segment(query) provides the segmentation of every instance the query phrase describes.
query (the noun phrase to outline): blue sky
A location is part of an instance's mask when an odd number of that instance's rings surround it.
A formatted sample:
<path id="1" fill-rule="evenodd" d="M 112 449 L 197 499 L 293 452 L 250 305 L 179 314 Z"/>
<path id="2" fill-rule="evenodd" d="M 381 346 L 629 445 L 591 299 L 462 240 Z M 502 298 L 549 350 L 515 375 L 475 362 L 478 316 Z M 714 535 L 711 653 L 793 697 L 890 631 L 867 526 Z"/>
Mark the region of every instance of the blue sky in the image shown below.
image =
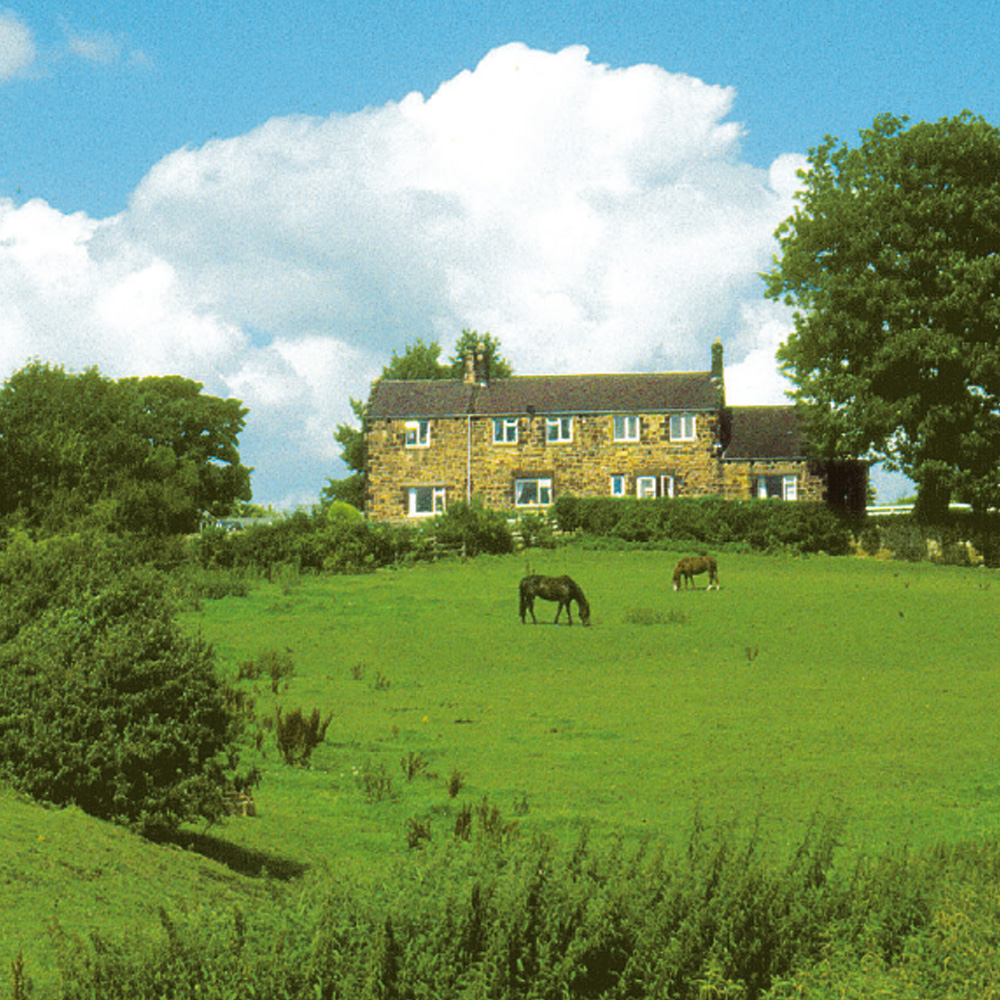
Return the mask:
<path id="1" fill-rule="evenodd" d="M 36 356 L 77 369 L 95 363 L 109 376 L 176 371 L 205 383 L 207 392 L 241 397 L 251 408 L 242 449 L 259 500 L 287 505 L 314 501 L 328 476 L 342 475 L 331 433 L 390 353 L 419 336 L 450 347 L 464 326 L 494 333 L 519 372 L 707 367 L 709 343 L 721 335 L 727 347 L 727 384 L 732 402 L 779 402 L 782 387 L 770 361 L 790 317 L 763 297 L 757 272 L 769 264 L 774 226 L 791 210 L 795 168 L 826 133 L 851 140 L 882 111 L 931 120 L 969 110 L 1000 122 L 999 8 L 992 2 L 836 2 L 520 3 L 254 3 L 9 2 L 0 12 L 0 377 Z"/>

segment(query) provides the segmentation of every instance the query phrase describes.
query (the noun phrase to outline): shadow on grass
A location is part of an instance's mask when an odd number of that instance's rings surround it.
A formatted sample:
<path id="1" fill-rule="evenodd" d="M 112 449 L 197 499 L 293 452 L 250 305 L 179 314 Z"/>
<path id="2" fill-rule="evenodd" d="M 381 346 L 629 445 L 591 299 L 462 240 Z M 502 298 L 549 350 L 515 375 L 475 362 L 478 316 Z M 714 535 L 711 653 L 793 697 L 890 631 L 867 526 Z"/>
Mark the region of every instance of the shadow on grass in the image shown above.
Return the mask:
<path id="1" fill-rule="evenodd" d="M 190 850 L 224 866 L 241 875 L 256 878 L 269 877 L 287 881 L 302 877 L 310 866 L 305 863 L 236 845 L 222 839 L 205 834 L 183 831 L 175 831 L 169 834 L 151 838 L 162 844 L 172 844 L 186 850 Z"/>

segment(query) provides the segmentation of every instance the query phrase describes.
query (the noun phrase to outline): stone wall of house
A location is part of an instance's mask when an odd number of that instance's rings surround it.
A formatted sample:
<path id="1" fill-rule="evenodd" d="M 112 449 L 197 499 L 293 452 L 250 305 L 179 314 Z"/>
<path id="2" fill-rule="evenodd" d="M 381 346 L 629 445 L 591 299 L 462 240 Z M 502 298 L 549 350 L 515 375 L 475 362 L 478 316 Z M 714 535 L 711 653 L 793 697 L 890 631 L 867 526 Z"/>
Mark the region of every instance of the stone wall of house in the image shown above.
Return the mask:
<path id="1" fill-rule="evenodd" d="M 554 498 L 566 493 L 582 496 L 610 496 L 612 476 L 626 476 L 626 495 L 635 497 L 637 476 L 673 476 L 677 496 L 717 496 L 726 489 L 726 470 L 717 458 L 719 421 L 717 413 L 704 412 L 696 414 L 696 440 L 671 442 L 669 414 L 641 414 L 639 441 L 615 441 L 612 415 L 575 415 L 571 441 L 547 441 L 545 415 L 518 417 L 517 443 L 494 443 L 492 418 L 441 418 L 429 420 L 429 444 L 425 447 L 405 447 L 406 420 L 377 420 L 367 431 L 369 470 L 369 514 L 377 520 L 398 520 L 408 517 L 407 494 L 411 486 L 444 486 L 448 503 L 473 495 L 481 498 L 490 508 L 511 509 L 515 506 L 514 484 L 517 479 L 551 478 Z M 467 480 L 471 452 L 471 488 Z"/>
<path id="2" fill-rule="evenodd" d="M 444 418 L 429 420 L 429 442 L 427 446 L 406 447 L 406 420 L 378 420 L 366 432 L 368 463 L 368 512 L 373 519 L 395 521 L 408 518 L 408 491 L 412 486 L 440 486 L 445 488 L 447 503 L 466 498 L 467 442 L 468 423 L 465 418 Z"/>
<path id="3" fill-rule="evenodd" d="M 722 487 L 719 494 L 728 499 L 751 499 L 756 497 L 756 479 L 761 476 L 776 476 L 795 475 L 797 482 L 797 501 L 821 501 L 826 499 L 826 480 L 821 467 L 805 461 L 778 460 L 774 461 L 731 461 L 722 463 Z"/>
<path id="4" fill-rule="evenodd" d="M 547 441 L 545 416 L 518 418 L 518 444 L 494 443 L 491 419 L 474 422 L 473 494 L 482 497 L 489 506 L 508 508 L 514 507 L 514 482 L 524 478 L 551 478 L 554 496 L 569 493 L 581 496 L 610 496 L 612 475 L 626 476 L 626 495 L 635 495 L 637 475 L 672 475 L 679 483 L 680 495 L 712 495 L 719 488 L 719 467 L 713 456 L 718 431 L 716 414 L 697 414 L 695 441 L 672 442 L 669 438 L 669 417 L 663 414 L 641 415 L 639 441 L 615 441 L 612 415 L 578 415 L 573 418 L 572 441 Z"/>

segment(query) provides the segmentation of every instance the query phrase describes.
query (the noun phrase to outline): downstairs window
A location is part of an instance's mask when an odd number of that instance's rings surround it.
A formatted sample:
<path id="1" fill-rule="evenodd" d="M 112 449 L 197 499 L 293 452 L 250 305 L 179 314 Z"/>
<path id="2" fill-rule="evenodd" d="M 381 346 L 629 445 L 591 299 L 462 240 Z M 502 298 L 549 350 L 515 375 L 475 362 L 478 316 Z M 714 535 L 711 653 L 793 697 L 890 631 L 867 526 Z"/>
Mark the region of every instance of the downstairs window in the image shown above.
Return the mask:
<path id="1" fill-rule="evenodd" d="M 408 488 L 408 515 L 414 517 L 432 516 L 445 511 L 445 486 L 418 486 Z"/>

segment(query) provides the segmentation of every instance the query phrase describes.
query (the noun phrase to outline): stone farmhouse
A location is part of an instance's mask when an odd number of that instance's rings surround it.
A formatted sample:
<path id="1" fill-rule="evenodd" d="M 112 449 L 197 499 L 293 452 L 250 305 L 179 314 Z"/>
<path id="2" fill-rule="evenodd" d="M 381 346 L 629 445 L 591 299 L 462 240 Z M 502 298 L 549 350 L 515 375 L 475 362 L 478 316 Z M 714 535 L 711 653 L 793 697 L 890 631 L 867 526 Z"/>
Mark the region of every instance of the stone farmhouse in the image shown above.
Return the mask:
<path id="1" fill-rule="evenodd" d="M 625 374 L 491 377 L 481 356 L 466 359 L 464 378 L 444 380 L 377 380 L 371 387 L 364 428 L 368 459 L 366 513 L 375 520 L 404 521 L 441 514 L 450 503 L 480 498 L 487 507 L 521 512 L 543 510 L 563 493 L 584 497 L 717 497 L 820 501 L 863 510 L 868 469 L 862 462 L 819 462 L 808 459 L 799 420 L 792 406 L 726 407 L 721 343 L 715 342 L 710 371 Z"/>

